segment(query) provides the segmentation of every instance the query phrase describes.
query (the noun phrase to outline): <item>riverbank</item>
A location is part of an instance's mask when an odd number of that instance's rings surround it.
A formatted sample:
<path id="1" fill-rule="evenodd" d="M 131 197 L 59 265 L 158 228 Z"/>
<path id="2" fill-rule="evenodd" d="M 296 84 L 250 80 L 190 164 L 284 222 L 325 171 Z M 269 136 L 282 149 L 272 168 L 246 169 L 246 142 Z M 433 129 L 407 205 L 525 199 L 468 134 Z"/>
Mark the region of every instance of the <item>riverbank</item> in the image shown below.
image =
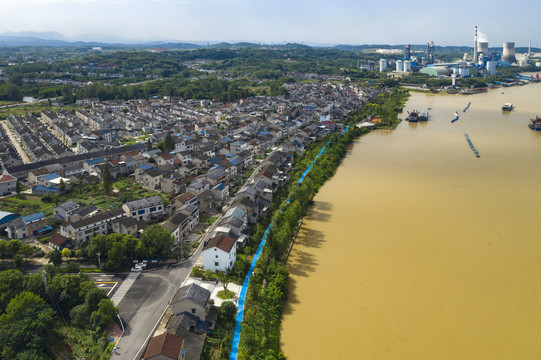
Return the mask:
<path id="1" fill-rule="evenodd" d="M 287 190 L 277 194 L 275 201 L 279 206 L 263 238 L 266 244 L 262 249 L 258 262 L 254 269 L 247 289 L 245 302 L 241 317 L 242 321 L 238 345 L 234 342 L 230 359 L 267 358 L 283 358 L 280 348 L 280 335 L 282 308 L 288 294 L 288 274 L 284 265 L 298 231 L 315 195 L 324 183 L 332 177 L 346 155 L 348 146 L 360 136 L 369 132 L 367 128 L 359 128 L 352 126 L 368 115 L 385 114 L 391 120 L 398 122 L 397 111 L 401 111 L 407 92 L 389 92 L 368 105 L 368 109 L 362 109 L 352 114 L 344 123 L 345 129 L 341 132 L 329 135 L 306 149 L 305 155 L 296 161 Z"/>

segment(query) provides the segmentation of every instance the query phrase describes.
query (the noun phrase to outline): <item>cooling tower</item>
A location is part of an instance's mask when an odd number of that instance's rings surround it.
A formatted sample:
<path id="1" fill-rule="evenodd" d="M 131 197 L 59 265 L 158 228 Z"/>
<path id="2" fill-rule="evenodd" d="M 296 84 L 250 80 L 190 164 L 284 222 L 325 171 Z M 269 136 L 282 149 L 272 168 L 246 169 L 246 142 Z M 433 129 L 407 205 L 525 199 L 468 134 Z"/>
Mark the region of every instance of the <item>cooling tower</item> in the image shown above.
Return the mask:
<path id="1" fill-rule="evenodd" d="M 483 56 L 488 56 L 488 42 L 477 41 L 477 53 L 482 53 L 485 55 Z"/>
<path id="2" fill-rule="evenodd" d="M 516 63 L 515 50 L 515 43 L 513 42 L 504 42 L 503 45 L 503 51 L 502 60 L 507 62 L 511 64 Z"/>

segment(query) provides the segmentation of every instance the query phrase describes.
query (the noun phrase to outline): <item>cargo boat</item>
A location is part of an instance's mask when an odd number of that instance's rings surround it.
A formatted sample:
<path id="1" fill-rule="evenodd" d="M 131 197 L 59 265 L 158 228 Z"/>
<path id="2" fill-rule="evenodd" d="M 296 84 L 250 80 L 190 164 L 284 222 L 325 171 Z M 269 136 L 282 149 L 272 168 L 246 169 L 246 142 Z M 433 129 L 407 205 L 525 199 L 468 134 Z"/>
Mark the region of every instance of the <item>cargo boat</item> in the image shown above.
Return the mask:
<path id="1" fill-rule="evenodd" d="M 419 116 L 418 117 L 419 121 L 428 121 L 429 115 L 428 111 L 427 110 L 423 110 L 419 112 Z"/>
<path id="2" fill-rule="evenodd" d="M 408 117 L 406 117 L 406 121 L 413 122 L 418 122 L 419 120 L 419 118 L 420 112 L 416 110 L 412 110 L 410 113 L 408 110 Z"/>
<path id="3" fill-rule="evenodd" d="M 511 111 L 513 108 L 513 104 L 511 103 L 504 103 L 504 105 L 502 107 L 502 111 Z"/>
<path id="4" fill-rule="evenodd" d="M 469 89 L 463 89 L 461 93 L 465 95 L 471 95 L 480 93 L 484 93 L 488 91 L 487 88 L 475 88 L 471 89 L 471 88 Z"/>
<path id="5" fill-rule="evenodd" d="M 540 131 L 541 131 L 541 118 L 538 116 L 536 116 L 536 118 L 530 120 L 530 124 L 528 124 L 528 125 L 531 130 Z"/>

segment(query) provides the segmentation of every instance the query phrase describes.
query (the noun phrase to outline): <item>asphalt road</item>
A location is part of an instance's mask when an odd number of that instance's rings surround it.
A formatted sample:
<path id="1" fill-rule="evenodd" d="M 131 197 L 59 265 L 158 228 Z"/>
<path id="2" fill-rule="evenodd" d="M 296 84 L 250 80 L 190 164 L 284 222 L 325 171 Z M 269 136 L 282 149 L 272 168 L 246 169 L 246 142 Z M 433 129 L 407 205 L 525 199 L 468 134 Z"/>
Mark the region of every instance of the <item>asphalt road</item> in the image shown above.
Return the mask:
<path id="1" fill-rule="evenodd" d="M 189 274 L 196 261 L 201 256 L 202 242 L 191 259 L 184 262 L 157 269 L 144 270 L 135 282 L 119 304 L 120 314 L 125 330 L 117 345 L 117 354 L 112 354 L 111 359 L 122 359 L 129 360 L 138 359 L 142 356 L 147 343 L 157 326 L 174 295 Z"/>

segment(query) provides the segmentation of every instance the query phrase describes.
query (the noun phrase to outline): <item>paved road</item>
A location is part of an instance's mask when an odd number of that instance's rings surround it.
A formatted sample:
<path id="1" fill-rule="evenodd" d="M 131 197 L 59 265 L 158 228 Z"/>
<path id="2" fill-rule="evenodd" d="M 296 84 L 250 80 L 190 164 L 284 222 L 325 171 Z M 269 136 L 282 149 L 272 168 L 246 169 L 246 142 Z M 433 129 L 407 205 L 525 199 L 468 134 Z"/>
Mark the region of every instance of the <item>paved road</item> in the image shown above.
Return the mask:
<path id="1" fill-rule="evenodd" d="M 118 351 L 117 355 L 112 354 L 111 359 L 133 360 L 141 357 L 148 341 L 153 333 L 174 295 L 188 276 L 197 259 L 201 256 L 203 241 L 189 260 L 163 268 L 144 270 L 125 295 L 119 305 L 121 319 L 125 327 L 125 331 L 117 345 Z"/>

